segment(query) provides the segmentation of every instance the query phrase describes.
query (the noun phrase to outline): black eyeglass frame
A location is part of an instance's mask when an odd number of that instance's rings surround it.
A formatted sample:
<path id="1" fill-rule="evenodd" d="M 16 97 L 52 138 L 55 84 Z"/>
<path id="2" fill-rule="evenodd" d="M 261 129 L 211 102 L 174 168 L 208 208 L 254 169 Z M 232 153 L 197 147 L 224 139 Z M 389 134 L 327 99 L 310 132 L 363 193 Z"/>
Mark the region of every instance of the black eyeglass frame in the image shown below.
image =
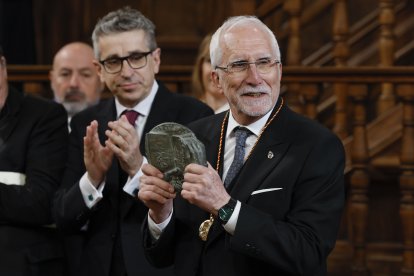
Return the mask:
<path id="1" fill-rule="evenodd" d="M 127 56 L 121 57 L 111 57 L 104 60 L 99 60 L 99 63 L 103 66 L 105 71 L 110 74 L 116 74 L 122 71 L 124 62 L 126 60 L 131 69 L 140 69 L 146 66 L 148 62 L 147 57 L 147 56 L 155 51 L 156 50 L 151 50 L 147 52 L 139 52 L 133 53 Z M 142 55 L 142 58 L 145 58 L 145 63 L 143 66 L 137 67 L 133 67 L 130 63 L 128 59 L 135 55 Z M 120 61 L 120 63 L 121 65 L 119 70 L 113 72 L 108 70 L 105 64 L 105 63 L 110 60 L 115 60 Z"/>

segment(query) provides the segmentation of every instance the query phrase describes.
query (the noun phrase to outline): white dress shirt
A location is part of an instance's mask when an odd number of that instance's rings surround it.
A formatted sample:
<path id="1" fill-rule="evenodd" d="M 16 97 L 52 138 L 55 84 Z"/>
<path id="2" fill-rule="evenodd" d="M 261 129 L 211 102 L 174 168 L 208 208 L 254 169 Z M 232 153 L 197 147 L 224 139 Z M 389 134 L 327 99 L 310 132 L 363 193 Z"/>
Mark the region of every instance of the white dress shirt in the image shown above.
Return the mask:
<path id="1" fill-rule="evenodd" d="M 155 80 L 149 94 L 140 102 L 132 108 L 127 108 L 121 105 L 115 96 L 115 104 L 118 120 L 121 115 L 126 109 L 137 111 L 139 115 L 135 123 L 135 127 L 140 141 L 141 141 L 144 128 L 146 122 L 153 102 L 157 92 L 158 88 L 158 84 Z M 86 171 L 79 182 L 80 189 L 84 200 L 87 206 L 91 208 L 97 204 L 103 197 L 103 193 L 102 192 L 105 186 L 105 180 L 99 185 L 98 189 L 90 182 L 87 176 L 87 172 Z M 128 177 L 127 181 L 123 188 L 123 190 L 132 196 L 136 198 L 136 192 L 138 188 L 139 184 L 139 178 L 142 174 L 141 169 L 133 178 Z M 146 160 L 143 161 L 147 162 Z"/>

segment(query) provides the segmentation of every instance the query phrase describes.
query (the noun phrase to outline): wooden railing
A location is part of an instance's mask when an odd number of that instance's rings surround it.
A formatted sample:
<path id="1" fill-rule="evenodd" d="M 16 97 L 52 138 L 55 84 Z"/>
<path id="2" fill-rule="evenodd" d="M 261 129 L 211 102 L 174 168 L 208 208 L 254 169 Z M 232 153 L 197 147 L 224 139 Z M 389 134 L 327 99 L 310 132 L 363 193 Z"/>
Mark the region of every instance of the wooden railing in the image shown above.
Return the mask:
<path id="1" fill-rule="evenodd" d="M 52 94 L 49 83 L 49 72 L 51 69 L 51 65 L 8 65 L 8 77 L 10 82 L 29 93 L 48 98 L 52 98 Z M 161 70 L 157 77 L 157 78 L 165 83 L 172 91 L 187 94 L 191 94 L 191 78 L 192 66 L 161 66 Z M 103 97 L 109 97 L 110 94 L 107 90 L 103 95 Z"/>

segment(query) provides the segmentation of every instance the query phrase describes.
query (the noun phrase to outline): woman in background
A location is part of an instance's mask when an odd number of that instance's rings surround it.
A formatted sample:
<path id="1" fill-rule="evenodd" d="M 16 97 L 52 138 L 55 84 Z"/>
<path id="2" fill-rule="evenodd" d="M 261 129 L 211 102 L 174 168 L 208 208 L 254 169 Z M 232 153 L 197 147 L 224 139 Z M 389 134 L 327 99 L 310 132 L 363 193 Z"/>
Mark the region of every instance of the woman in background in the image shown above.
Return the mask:
<path id="1" fill-rule="evenodd" d="M 210 59 L 210 54 L 209 49 L 211 38 L 211 34 L 208 34 L 203 40 L 200 45 L 197 57 L 192 76 L 192 92 L 195 97 L 204 102 L 208 105 L 213 109 L 215 113 L 219 113 L 223 111 L 228 110 L 229 106 L 226 98 L 222 92 L 212 83 L 211 78 L 211 73 L 212 69 Z"/>

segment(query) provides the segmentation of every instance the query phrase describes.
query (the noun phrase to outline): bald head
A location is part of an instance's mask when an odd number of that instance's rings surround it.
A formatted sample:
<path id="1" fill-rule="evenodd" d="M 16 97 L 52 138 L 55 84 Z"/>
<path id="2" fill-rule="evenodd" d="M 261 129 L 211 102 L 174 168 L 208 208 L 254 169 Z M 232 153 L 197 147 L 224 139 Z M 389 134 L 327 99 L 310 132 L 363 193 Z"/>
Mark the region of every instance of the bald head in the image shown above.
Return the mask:
<path id="1" fill-rule="evenodd" d="M 56 101 L 63 104 L 68 111 L 69 115 L 73 115 L 85 108 L 98 102 L 103 86 L 99 78 L 95 65 L 93 64 L 94 54 L 92 47 L 85 43 L 79 42 L 73 42 L 62 47 L 56 54 L 53 61 L 53 67 L 50 73 L 51 86 Z"/>

